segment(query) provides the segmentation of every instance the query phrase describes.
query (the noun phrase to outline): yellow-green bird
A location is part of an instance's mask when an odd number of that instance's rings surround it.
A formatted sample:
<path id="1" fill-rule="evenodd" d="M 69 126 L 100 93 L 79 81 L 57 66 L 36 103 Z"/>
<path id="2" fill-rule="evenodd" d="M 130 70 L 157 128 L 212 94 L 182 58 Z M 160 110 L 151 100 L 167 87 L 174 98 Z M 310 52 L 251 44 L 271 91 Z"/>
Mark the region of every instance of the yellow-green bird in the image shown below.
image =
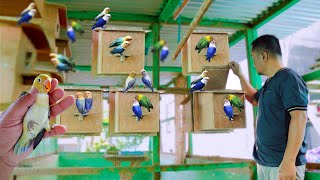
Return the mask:
<path id="1" fill-rule="evenodd" d="M 151 52 L 156 52 L 163 48 L 163 46 L 167 44 L 168 43 L 164 40 L 161 40 L 158 42 L 152 47 Z"/>
<path id="2" fill-rule="evenodd" d="M 140 106 L 141 106 L 145 107 L 150 113 L 150 109 L 153 109 L 153 106 L 151 102 L 146 96 L 139 94 L 140 95 L 136 95 L 135 98 L 139 102 Z"/>
<path id="3" fill-rule="evenodd" d="M 207 48 L 209 45 L 212 40 L 213 42 L 213 37 L 211 36 L 204 36 L 197 44 L 195 48 L 195 50 L 198 50 L 198 54 L 200 53 L 203 48 Z"/>
<path id="4" fill-rule="evenodd" d="M 75 21 L 73 21 L 72 20 L 71 25 L 74 30 L 74 31 L 78 32 L 82 35 L 84 33 L 84 29 L 83 29 L 82 25 Z"/>
<path id="5" fill-rule="evenodd" d="M 234 95 L 230 94 L 228 96 L 227 94 L 227 99 L 230 101 L 231 105 L 237 107 L 241 113 L 242 110 L 240 109 L 244 109 L 244 105 L 243 102 L 239 99 L 240 98 Z"/>

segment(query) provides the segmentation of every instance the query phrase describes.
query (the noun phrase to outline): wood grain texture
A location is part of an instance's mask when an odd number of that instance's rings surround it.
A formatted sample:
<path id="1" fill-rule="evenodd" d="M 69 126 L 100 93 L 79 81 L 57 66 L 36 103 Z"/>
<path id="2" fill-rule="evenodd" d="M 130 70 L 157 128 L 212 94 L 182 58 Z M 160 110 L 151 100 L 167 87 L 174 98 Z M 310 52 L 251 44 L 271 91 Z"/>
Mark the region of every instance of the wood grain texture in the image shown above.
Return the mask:
<path id="1" fill-rule="evenodd" d="M 209 81 L 204 89 L 207 90 L 212 90 L 225 89 L 229 72 L 229 68 L 226 66 L 215 66 L 213 67 L 204 67 L 203 70 L 206 69 L 208 72 Z"/>
<path id="2" fill-rule="evenodd" d="M 96 68 L 95 73 L 102 75 L 126 75 L 133 71 L 139 73 L 144 67 L 144 55 L 145 37 L 144 39 L 145 33 L 142 31 L 135 31 L 113 30 L 108 30 L 106 31 L 93 32 L 92 53 L 92 60 L 93 64 Z M 130 46 L 125 50 L 123 54 L 129 56 L 125 58 L 125 61 L 121 62 L 119 56 L 111 55 L 110 51 L 115 47 L 109 48 L 110 43 L 119 37 L 123 37 L 128 35 L 132 37 L 132 39 L 130 42 Z"/>
<path id="3" fill-rule="evenodd" d="M 78 113 L 78 111 L 75 104 L 65 111 L 60 115 L 60 122 L 61 124 L 66 126 L 67 128 L 67 133 L 70 134 L 80 134 L 97 133 L 101 133 L 102 129 L 103 113 L 103 103 L 102 90 L 86 89 L 70 89 L 64 88 L 65 90 L 65 96 L 69 95 L 73 95 L 75 96 L 77 92 L 81 92 L 84 94 L 86 90 L 88 90 L 92 92 L 93 98 L 93 103 L 92 108 L 89 113 L 88 116 L 85 116 L 82 121 L 79 121 L 79 117 L 73 114 Z"/>
<path id="4" fill-rule="evenodd" d="M 110 130 L 110 134 L 133 133 L 133 134 L 146 133 L 154 133 L 159 131 L 160 108 L 159 105 L 159 93 L 157 92 L 152 93 L 143 91 L 141 92 L 134 91 L 130 91 L 126 93 L 122 93 L 122 91 L 118 91 L 112 90 L 109 94 L 109 118 Z M 135 116 L 133 116 L 132 107 L 132 102 L 137 94 L 142 94 L 148 97 L 152 103 L 154 107 L 149 113 L 146 108 L 142 108 L 143 114 L 143 119 L 137 121 Z"/>
<path id="5" fill-rule="evenodd" d="M 207 67 L 224 66 L 228 64 L 229 62 L 229 53 L 228 34 L 226 33 L 214 33 L 194 32 L 190 37 L 187 42 L 184 48 L 187 52 L 183 52 L 183 58 L 182 58 L 184 62 L 183 69 L 186 65 L 187 66 L 187 70 L 183 70 L 184 74 L 192 75 L 199 74 L 202 72 L 203 67 Z M 195 48 L 197 44 L 202 37 L 203 37 L 208 35 L 212 35 L 216 43 L 216 49 L 217 47 L 216 55 L 212 58 L 210 62 L 206 61 L 206 56 L 207 48 L 202 49 L 202 51 L 198 54 L 197 50 L 195 50 Z"/>
<path id="6" fill-rule="evenodd" d="M 228 94 L 233 94 L 237 96 L 244 102 L 244 92 L 240 91 L 228 90 L 222 90 L 220 91 L 213 91 L 193 92 L 193 103 L 194 131 L 207 131 L 212 130 L 227 129 L 244 128 L 246 127 L 245 110 L 239 111 L 237 108 L 233 107 L 235 121 L 229 121 L 228 117 L 225 114 L 223 108 L 224 100 Z"/>

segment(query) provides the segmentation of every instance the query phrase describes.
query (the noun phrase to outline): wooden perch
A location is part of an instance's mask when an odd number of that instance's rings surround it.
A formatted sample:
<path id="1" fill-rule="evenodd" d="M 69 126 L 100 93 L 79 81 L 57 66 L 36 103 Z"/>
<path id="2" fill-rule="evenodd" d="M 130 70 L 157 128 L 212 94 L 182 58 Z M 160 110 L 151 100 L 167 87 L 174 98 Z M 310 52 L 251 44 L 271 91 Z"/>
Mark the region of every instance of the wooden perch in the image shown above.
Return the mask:
<path id="1" fill-rule="evenodd" d="M 210 6 L 213 1 L 214 0 L 205 0 L 197 13 L 195 17 L 191 23 L 187 32 L 183 39 L 180 42 L 177 48 L 176 49 L 172 59 L 173 59 L 174 62 L 175 60 L 179 54 L 184 45 L 185 44 L 192 33 L 196 28 L 198 24 L 207 10 L 208 10 Z"/>
<path id="2" fill-rule="evenodd" d="M 184 0 L 184 1 L 180 7 L 174 12 L 173 20 L 176 20 L 183 10 L 187 5 L 189 2 L 189 0 Z"/>

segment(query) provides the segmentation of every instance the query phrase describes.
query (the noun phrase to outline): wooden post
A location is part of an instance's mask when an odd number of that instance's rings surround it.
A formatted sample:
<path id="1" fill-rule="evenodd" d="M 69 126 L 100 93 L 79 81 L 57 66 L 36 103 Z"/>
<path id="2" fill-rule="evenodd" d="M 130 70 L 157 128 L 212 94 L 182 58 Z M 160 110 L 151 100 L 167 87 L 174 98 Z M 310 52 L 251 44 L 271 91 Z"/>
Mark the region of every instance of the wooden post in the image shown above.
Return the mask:
<path id="1" fill-rule="evenodd" d="M 176 20 L 183 10 L 187 5 L 189 2 L 189 0 L 184 0 L 184 1 L 180 7 L 174 12 L 173 20 Z"/>
<path id="2" fill-rule="evenodd" d="M 173 56 L 173 60 L 174 62 L 180 52 L 182 48 L 187 41 L 192 32 L 195 30 L 198 24 L 202 18 L 205 13 L 206 12 L 213 1 L 214 0 L 205 0 L 197 13 L 195 17 L 191 23 L 187 32 L 185 36 L 182 40 L 178 45 Z"/>

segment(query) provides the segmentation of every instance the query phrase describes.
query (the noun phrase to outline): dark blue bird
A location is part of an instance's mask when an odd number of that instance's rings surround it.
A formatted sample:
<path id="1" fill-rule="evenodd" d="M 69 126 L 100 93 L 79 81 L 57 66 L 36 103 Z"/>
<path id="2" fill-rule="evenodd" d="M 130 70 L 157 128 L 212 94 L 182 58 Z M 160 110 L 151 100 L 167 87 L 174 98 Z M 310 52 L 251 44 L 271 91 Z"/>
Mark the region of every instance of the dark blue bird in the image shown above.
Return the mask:
<path id="1" fill-rule="evenodd" d="M 90 113 L 89 112 L 92 108 L 93 100 L 92 93 L 90 91 L 86 91 L 85 94 L 85 109 L 86 113 Z"/>
<path id="2" fill-rule="evenodd" d="M 234 116 L 232 115 L 234 115 L 232 107 L 229 100 L 225 99 L 224 102 L 224 111 L 225 113 L 228 117 L 230 121 L 233 121 L 234 120 Z"/>
<path id="3" fill-rule="evenodd" d="M 87 113 L 85 109 L 85 100 L 82 93 L 81 92 L 77 92 L 76 95 L 76 106 L 78 110 L 81 115 L 85 116 Z"/>
<path id="4" fill-rule="evenodd" d="M 214 41 L 211 41 L 207 50 L 206 57 L 206 59 L 209 63 L 214 55 L 215 55 L 216 51 L 216 46 Z"/>
<path id="5" fill-rule="evenodd" d="M 72 41 L 70 42 L 75 42 L 76 40 L 75 33 L 72 27 L 73 26 L 68 26 L 67 34 L 69 39 Z"/>
<path id="6" fill-rule="evenodd" d="M 192 93 L 197 90 L 201 90 L 200 91 L 205 87 L 207 83 L 209 78 L 208 77 L 204 77 L 201 81 L 199 81 L 191 88 L 190 93 Z"/>
<path id="7" fill-rule="evenodd" d="M 92 27 L 92 30 L 95 30 L 96 28 L 100 28 L 104 29 L 105 24 L 108 22 L 111 17 L 111 15 L 109 14 L 107 14 L 105 15 L 97 21 L 95 23 Z"/>
<path id="8" fill-rule="evenodd" d="M 137 100 L 133 100 L 132 110 L 134 113 L 136 117 L 137 121 L 139 121 L 143 118 L 142 115 L 142 109 L 138 101 Z"/>
<path id="9" fill-rule="evenodd" d="M 164 61 L 167 57 L 169 53 L 169 50 L 167 46 L 165 46 L 161 49 L 160 56 L 160 61 L 163 62 L 164 62 Z"/>
<path id="10" fill-rule="evenodd" d="M 23 23 L 29 23 L 29 22 L 33 17 L 35 15 L 36 11 L 35 9 L 31 9 L 28 13 L 24 13 L 22 17 L 21 15 L 21 17 L 17 23 L 19 25 Z"/>

